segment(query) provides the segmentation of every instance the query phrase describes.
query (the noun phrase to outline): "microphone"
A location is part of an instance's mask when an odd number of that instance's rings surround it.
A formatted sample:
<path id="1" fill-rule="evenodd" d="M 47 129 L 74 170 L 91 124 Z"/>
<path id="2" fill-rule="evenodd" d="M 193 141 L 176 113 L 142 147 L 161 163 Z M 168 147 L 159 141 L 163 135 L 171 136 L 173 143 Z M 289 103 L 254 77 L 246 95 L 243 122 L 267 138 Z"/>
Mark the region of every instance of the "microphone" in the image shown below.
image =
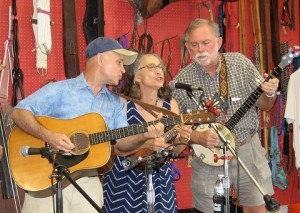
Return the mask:
<path id="1" fill-rule="evenodd" d="M 28 146 L 24 146 L 20 148 L 20 154 L 24 157 L 28 157 L 30 155 L 36 155 L 40 154 L 43 155 L 58 154 L 62 154 L 66 153 L 62 150 L 53 150 L 48 147 L 35 148 L 31 148 Z"/>
<path id="2" fill-rule="evenodd" d="M 181 153 L 177 153 L 173 151 L 169 150 L 166 150 L 164 149 L 159 152 L 162 156 L 163 156 L 167 158 L 175 159 L 178 158 L 183 158 L 187 157 L 185 155 Z"/>
<path id="3" fill-rule="evenodd" d="M 141 163 L 148 161 L 154 161 L 159 163 L 160 164 L 166 161 L 168 157 L 170 159 L 185 158 L 186 156 L 186 155 L 182 153 L 177 153 L 170 150 L 160 149 L 161 150 L 157 150 L 156 153 L 153 154 L 147 157 L 128 157 L 121 162 L 123 167 L 125 170 L 129 170 L 137 166 Z"/>
<path id="4" fill-rule="evenodd" d="M 179 89 L 183 89 L 188 91 L 199 90 L 203 91 L 204 90 L 200 87 L 192 85 L 181 83 L 174 81 L 176 80 L 171 80 L 173 81 L 170 81 L 169 86 L 171 90 Z"/>
<path id="5" fill-rule="evenodd" d="M 141 162 L 136 158 L 132 157 L 128 157 L 121 162 L 123 166 L 123 167 L 125 170 L 129 170 L 137 166 L 139 166 L 137 165 Z"/>

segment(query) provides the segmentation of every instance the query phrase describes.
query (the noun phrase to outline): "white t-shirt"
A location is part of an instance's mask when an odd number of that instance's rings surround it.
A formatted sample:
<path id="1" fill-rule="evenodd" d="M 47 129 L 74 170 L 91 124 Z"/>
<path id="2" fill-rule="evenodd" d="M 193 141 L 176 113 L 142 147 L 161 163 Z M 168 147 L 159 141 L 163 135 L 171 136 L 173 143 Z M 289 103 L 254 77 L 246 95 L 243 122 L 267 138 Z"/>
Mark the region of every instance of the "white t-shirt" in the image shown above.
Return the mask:
<path id="1" fill-rule="evenodd" d="M 288 124 L 293 124 L 293 144 L 295 153 L 296 161 L 296 168 L 300 168 L 300 67 L 298 70 L 291 74 L 290 79 L 288 84 L 287 99 L 284 117 L 286 118 Z"/>

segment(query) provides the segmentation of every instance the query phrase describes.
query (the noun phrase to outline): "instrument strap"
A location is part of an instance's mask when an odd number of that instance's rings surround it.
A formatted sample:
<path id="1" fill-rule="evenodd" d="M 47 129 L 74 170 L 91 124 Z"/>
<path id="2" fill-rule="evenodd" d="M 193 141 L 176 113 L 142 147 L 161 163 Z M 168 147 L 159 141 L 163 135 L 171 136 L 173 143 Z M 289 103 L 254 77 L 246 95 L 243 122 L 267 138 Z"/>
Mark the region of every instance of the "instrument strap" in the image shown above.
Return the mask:
<path id="1" fill-rule="evenodd" d="M 163 113 L 163 114 L 171 117 L 175 116 L 179 116 L 177 114 L 171 111 L 164 108 L 159 107 L 157 106 L 142 102 L 142 101 L 129 97 L 119 93 L 114 93 L 117 95 L 125 99 L 136 103 L 141 106 L 145 109 L 154 111 L 159 113 Z"/>
<path id="2" fill-rule="evenodd" d="M 220 55 L 221 59 L 221 67 L 219 76 L 220 90 L 220 94 L 224 99 L 225 102 L 228 103 L 228 90 L 227 73 L 227 68 L 225 58 L 223 54 Z M 227 111 L 228 105 L 229 104 L 224 105 L 227 106 L 225 110 L 224 108 L 224 111 Z"/>
<path id="3" fill-rule="evenodd" d="M 169 76 L 172 81 L 173 77 L 171 73 L 169 67 L 170 69 L 170 64 L 172 59 L 172 55 L 173 55 L 171 48 L 170 39 L 164 39 L 162 42 L 161 51 L 160 55 L 162 59 L 163 57 L 165 43 L 169 44 L 168 45 L 168 52 L 169 52 L 166 68 L 166 74 L 169 75 Z M 166 82 L 166 79 L 165 80 Z"/>
<path id="4" fill-rule="evenodd" d="M 64 60 L 65 74 L 66 78 L 73 78 L 79 75 L 80 74 L 79 61 L 78 53 L 77 36 L 76 12 L 75 7 L 75 0 L 63 0 L 63 46 Z"/>

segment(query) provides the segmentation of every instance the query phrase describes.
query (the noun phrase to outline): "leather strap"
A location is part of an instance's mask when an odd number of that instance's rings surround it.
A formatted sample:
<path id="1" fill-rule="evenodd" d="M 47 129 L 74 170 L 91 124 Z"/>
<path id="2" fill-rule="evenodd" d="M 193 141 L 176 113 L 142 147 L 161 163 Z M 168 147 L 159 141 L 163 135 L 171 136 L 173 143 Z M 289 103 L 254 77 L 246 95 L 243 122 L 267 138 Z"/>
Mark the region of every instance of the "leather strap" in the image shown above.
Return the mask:
<path id="1" fill-rule="evenodd" d="M 260 33 L 261 40 L 258 42 L 261 46 L 260 45 L 261 63 L 261 72 L 264 72 L 266 70 L 267 64 L 267 55 L 266 50 L 267 48 L 265 40 L 266 32 L 266 26 L 265 12 L 265 1 L 263 1 L 257 0 L 258 7 L 259 11 L 258 17 L 260 21 L 260 29 L 258 33 Z M 260 73 L 262 74 L 264 73 Z"/>
<path id="2" fill-rule="evenodd" d="M 152 51 L 153 40 L 151 35 L 147 33 L 145 33 L 141 35 L 139 39 L 139 45 L 138 50 L 139 52 L 148 53 Z"/>
<path id="3" fill-rule="evenodd" d="M 272 42 L 271 40 L 272 46 L 272 52 L 274 64 L 279 64 L 281 60 L 280 49 L 280 40 L 279 25 L 278 4 L 278 0 L 271 0 L 271 21 L 271 34 Z"/>
<path id="4" fill-rule="evenodd" d="M 87 44 L 98 37 L 103 36 L 104 36 L 104 21 L 103 4 L 103 0 L 86 0 L 86 6 L 85 15 L 83 21 L 83 27 L 85 39 Z"/>
<path id="5" fill-rule="evenodd" d="M 124 95 L 119 93 L 114 93 L 117 95 L 125 99 L 136 103 L 141 106 L 145 109 L 152 110 L 157 112 L 162 113 L 165 115 L 167 115 L 171 117 L 176 116 L 177 116 L 177 114 L 169 110 L 153 105 L 145 103 L 141 101 Z"/>
<path id="6" fill-rule="evenodd" d="M 281 20 L 280 24 L 283 26 L 289 26 L 291 30 L 292 28 L 292 24 L 291 15 L 289 7 L 289 0 L 284 0 L 283 4 L 283 8 L 281 16 Z"/>
<path id="7" fill-rule="evenodd" d="M 165 43 L 169 44 L 168 45 L 168 53 L 169 51 L 168 59 L 166 67 L 166 74 L 169 75 L 169 76 L 172 81 L 173 77 L 171 73 L 169 67 L 170 69 L 170 65 L 172 58 L 172 54 L 173 56 L 171 49 L 170 39 L 164 39 L 162 42 L 161 51 L 160 55 L 162 59 L 163 57 Z"/>
<path id="8" fill-rule="evenodd" d="M 63 44 L 64 60 L 65 74 L 66 78 L 73 78 L 79 75 L 80 74 L 79 61 L 78 53 L 77 38 L 77 30 L 76 17 L 75 4 L 75 0 L 63 0 Z"/>
<path id="9" fill-rule="evenodd" d="M 226 36 L 226 28 L 224 18 L 225 20 L 224 7 L 224 3 L 226 2 L 222 1 L 219 6 L 218 20 L 219 26 L 220 35 L 223 39 L 223 43 L 219 51 L 222 53 L 225 52 Z"/>
<path id="10" fill-rule="evenodd" d="M 20 68 L 19 63 L 19 50 L 18 31 L 18 21 L 19 20 L 15 19 L 13 21 L 13 35 L 14 33 L 13 40 L 13 49 L 14 63 L 14 67 L 12 71 L 13 83 L 13 89 L 12 102 L 12 106 L 16 106 L 18 102 L 19 97 L 18 96 L 19 93 L 21 97 L 19 98 L 23 99 L 24 98 L 23 85 L 23 72 Z"/>

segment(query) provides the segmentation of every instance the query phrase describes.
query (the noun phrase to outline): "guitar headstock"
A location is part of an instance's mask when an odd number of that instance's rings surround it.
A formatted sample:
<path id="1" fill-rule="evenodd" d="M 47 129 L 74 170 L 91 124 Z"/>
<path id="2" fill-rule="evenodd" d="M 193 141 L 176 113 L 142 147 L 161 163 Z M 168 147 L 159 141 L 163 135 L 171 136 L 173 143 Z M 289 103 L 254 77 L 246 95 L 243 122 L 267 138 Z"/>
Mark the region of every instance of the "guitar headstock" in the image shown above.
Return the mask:
<path id="1" fill-rule="evenodd" d="M 282 68 L 282 69 L 291 64 L 293 60 L 293 58 L 295 58 L 299 56 L 300 54 L 300 46 L 295 46 L 290 48 L 288 53 L 283 56 L 282 56 L 280 64 L 278 66 Z"/>
<path id="2" fill-rule="evenodd" d="M 182 122 L 189 125 L 198 125 L 207 123 L 216 122 L 216 115 L 212 112 L 210 112 L 206 110 L 200 110 L 192 112 L 188 113 L 180 114 Z"/>

